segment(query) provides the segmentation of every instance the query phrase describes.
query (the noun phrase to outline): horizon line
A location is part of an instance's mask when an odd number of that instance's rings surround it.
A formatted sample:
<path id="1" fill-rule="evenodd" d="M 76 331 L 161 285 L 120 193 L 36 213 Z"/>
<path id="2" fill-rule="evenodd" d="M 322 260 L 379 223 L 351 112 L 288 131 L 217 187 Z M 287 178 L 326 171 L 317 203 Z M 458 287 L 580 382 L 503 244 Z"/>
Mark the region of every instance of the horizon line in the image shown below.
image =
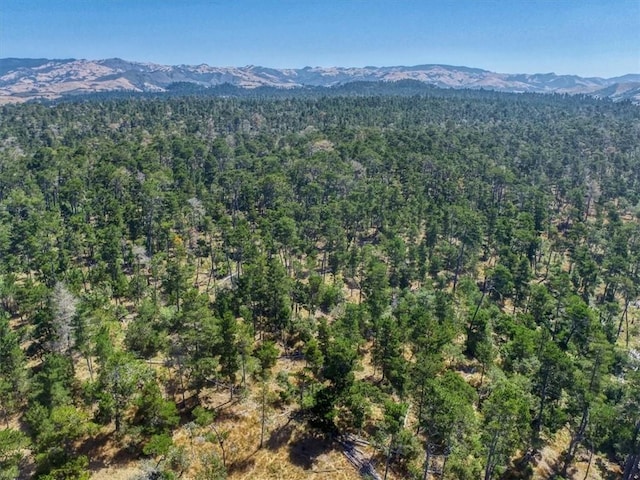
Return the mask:
<path id="1" fill-rule="evenodd" d="M 333 68 L 342 69 L 378 69 L 401 68 L 432 67 L 444 67 L 473 70 L 504 75 L 539 75 L 574 76 L 586 79 L 612 79 L 632 75 L 640 75 L 640 72 L 628 72 L 620 75 L 616 75 L 609 77 L 594 75 L 582 75 L 574 73 L 556 73 L 555 71 L 545 72 L 501 72 L 480 67 L 442 63 L 427 63 L 384 65 L 369 65 L 361 66 L 353 65 L 349 66 L 341 65 L 306 65 L 303 67 L 273 67 L 266 65 L 255 64 L 235 65 L 213 65 L 205 62 L 197 63 L 161 63 L 153 61 L 131 60 L 116 56 L 98 59 L 70 57 L 62 58 L 36 57 L 7 56 L 0 58 L 0 61 L 11 60 L 43 60 L 51 62 L 75 61 L 96 62 L 102 62 L 112 60 L 116 60 L 134 64 L 142 64 L 172 67 L 194 67 L 205 66 L 213 68 L 236 68 L 240 69 L 253 68 L 266 68 L 276 70 L 286 70 L 327 69 Z"/>

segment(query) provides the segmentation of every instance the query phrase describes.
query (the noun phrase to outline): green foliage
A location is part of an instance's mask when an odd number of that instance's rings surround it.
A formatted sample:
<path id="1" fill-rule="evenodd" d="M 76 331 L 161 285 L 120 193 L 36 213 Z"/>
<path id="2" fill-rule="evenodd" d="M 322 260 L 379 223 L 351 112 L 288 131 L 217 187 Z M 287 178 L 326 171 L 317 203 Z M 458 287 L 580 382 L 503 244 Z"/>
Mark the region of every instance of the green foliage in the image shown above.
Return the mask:
<path id="1" fill-rule="evenodd" d="M 72 401 L 75 382 L 73 364 L 71 358 L 55 353 L 50 353 L 45 357 L 40 370 L 34 377 L 31 390 L 31 396 L 34 402 L 41 404 L 47 408 L 51 408 L 68 404 Z"/>
<path id="2" fill-rule="evenodd" d="M 255 350 L 254 354 L 258 360 L 260 368 L 258 372 L 259 377 L 264 381 L 270 376 L 271 370 L 274 366 L 279 355 L 279 352 L 274 342 L 270 341 L 264 341 Z"/>
<path id="3" fill-rule="evenodd" d="M 88 457 L 81 455 L 60 464 L 51 465 L 49 469 L 48 473 L 39 475 L 36 477 L 40 480 L 89 480 L 91 475 L 88 470 L 89 464 Z"/>
<path id="4" fill-rule="evenodd" d="M 203 427 L 207 426 L 213 422 L 215 418 L 215 413 L 206 409 L 201 406 L 197 406 L 192 413 L 195 421 L 197 425 Z"/>
<path id="5" fill-rule="evenodd" d="M 171 437 L 165 433 L 153 435 L 143 448 L 143 453 L 146 455 L 164 457 L 167 455 L 173 445 L 173 441 Z"/>
<path id="6" fill-rule="evenodd" d="M 15 332 L 10 328 L 9 321 L 4 315 L 0 313 L 0 412 L 5 418 L 19 407 L 26 387 L 25 356 L 19 345 L 19 339 Z"/>
<path id="7" fill-rule="evenodd" d="M 391 401 L 386 401 L 384 404 L 384 416 L 383 427 L 384 431 L 391 435 L 397 435 L 403 427 L 408 408 L 408 404 L 398 403 Z"/>
<path id="8" fill-rule="evenodd" d="M 22 450 L 29 445 L 29 441 L 25 434 L 17 430 L 7 428 L 5 429 L 0 429 L 0 480 L 16 478 L 18 475 L 18 467 L 23 457 Z"/>
<path id="9" fill-rule="evenodd" d="M 477 399 L 477 395 L 473 388 L 466 383 L 459 374 L 452 372 L 447 372 L 443 375 L 426 383 L 426 403 L 421 412 L 420 422 L 424 429 L 430 443 L 440 446 L 449 448 L 465 443 L 474 430 L 476 421 L 473 406 Z"/>
<path id="10" fill-rule="evenodd" d="M 97 433 L 97 426 L 91 422 L 88 414 L 71 405 L 55 406 L 48 413 L 46 408 L 37 403 L 32 406 L 27 415 L 27 421 L 32 425 L 38 470 L 42 475 L 38 478 L 57 479 L 67 478 L 80 479 L 89 479 L 87 456 L 77 455 L 74 442 Z"/>
<path id="11" fill-rule="evenodd" d="M 167 344 L 167 340 L 166 333 L 154 318 L 139 317 L 128 325 L 125 337 L 125 343 L 129 351 L 143 358 L 150 358 L 166 348 Z"/>
<path id="12" fill-rule="evenodd" d="M 240 350 L 238 344 L 238 340 L 236 337 L 238 333 L 238 326 L 236 320 L 230 312 L 226 312 L 223 316 L 219 323 L 220 336 L 221 340 L 218 348 L 220 356 L 221 374 L 228 380 L 231 385 L 235 384 L 236 374 L 240 366 Z"/>
<path id="13" fill-rule="evenodd" d="M 345 422 L 348 427 L 361 431 L 372 414 L 371 392 L 368 384 L 356 381 L 350 388 L 344 397 L 344 406 L 348 413 L 345 418 Z"/>
<path id="14" fill-rule="evenodd" d="M 103 423 L 108 423 L 113 419 L 117 433 L 129 422 L 130 408 L 140 396 L 139 386 L 148 385 L 154 397 L 150 399 L 152 403 L 149 407 L 152 411 L 156 411 L 153 406 L 153 402 L 157 399 L 157 385 L 155 390 L 152 385 L 153 380 L 148 369 L 144 365 L 127 354 L 122 352 L 115 352 L 106 362 L 102 368 L 97 382 L 95 394 L 98 402 L 97 420 Z M 143 406 L 147 406 L 142 398 Z"/>
<path id="15" fill-rule="evenodd" d="M 173 429 L 179 422 L 178 410 L 175 403 L 169 400 L 163 399 L 162 394 L 158 385 L 153 379 L 144 384 L 135 402 L 136 406 L 136 412 L 133 419 L 133 424 L 141 425 L 143 433 L 150 435 L 154 435 L 165 434 Z"/>
<path id="16" fill-rule="evenodd" d="M 534 419 L 534 428 L 537 435 L 545 427 L 554 432 L 566 422 L 565 412 L 561 408 L 562 395 L 569 387 L 573 380 L 573 371 L 570 359 L 567 354 L 554 343 L 543 337 L 540 342 L 544 342 L 538 355 L 540 365 L 538 371 L 533 380 L 533 391 L 538 399 L 537 413 Z"/>
<path id="17" fill-rule="evenodd" d="M 225 480 L 227 477 L 227 471 L 218 455 L 210 452 L 202 455 L 200 458 L 201 469 L 196 473 L 196 480 Z"/>
<path id="18" fill-rule="evenodd" d="M 374 321 L 380 318 L 389 303 L 390 299 L 387 271 L 385 264 L 376 258 L 372 257 L 365 266 L 364 276 L 362 284 L 362 289 L 366 296 L 366 304 Z"/>
<path id="19" fill-rule="evenodd" d="M 353 347 L 344 339 L 333 339 L 326 348 L 324 352 L 324 362 L 322 370 L 322 377 L 330 383 L 338 395 L 350 387 L 354 380 L 354 375 L 353 371 L 357 360 L 357 353 Z"/>
<path id="20" fill-rule="evenodd" d="M 484 418 L 483 441 L 486 453 L 485 468 L 485 479 L 488 480 L 493 477 L 494 473 L 504 467 L 509 459 L 528 437 L 528 433 L 530 422 L 530 407 L 527 394 L 516 381 L 504 379 L 498 382 L 483 405 L 482 411 Z"/>
<path id="21" fill-rule="evenodd" d="M 244 393 L 260 389 L 263 442 L 276 386 L 282 400 L 325 431 L 380 435 L 380 447 L 399 476 L 419 475 L 418 444 L 435 444 L 438 464 L 447 448 L 446 478 L 494 478 L 509 465 L 514 452 L 542 448 L 549 435 L 568 425 L 572 439 L 565 466 L 581 444 L 620 460 L 637 450 L 637 367 L 623 352 L 636 344 L 633 303 L 640 289 L 637 203 L 640 184 L 637 139 L 640 121 L 638 106 L 576 97 L 430 90 L 410 82 L 301 92 L 271 92 L 274 98 L 239 98 L 229 86 L 216 91 L 233 95 L 107 100 L 77 103 L 5 105 L 0 110 L 0 417 L 7 425 L 22 413 L 43 478 L 86 478 L 87 462 L 73 448 L 95 429 L 87 412 L 105 426 L 113 422 L 119 442 L 164 458 L 146 473 L 164 478 L 180 477 L 190 454 L 166 441 L 181 421 L 171 395 L 181 396 L 185 410 L 211 388 L 227 385 L 233 401 L 239 382 Z M 198 474 L 202 478 L 225 478 L 224 433 L 215 435 L 223 456 L 207 458 Z M 213 416 L 198 408 L 192 412 L 199 429 L 214 429 Z M 278 362 L 304 362 L 295 374 L 272 375 Z M 412 402 L 405 429 L 399 425 L 403 402 Z M 3 461 L 15 477 L 14 446 Z"/>

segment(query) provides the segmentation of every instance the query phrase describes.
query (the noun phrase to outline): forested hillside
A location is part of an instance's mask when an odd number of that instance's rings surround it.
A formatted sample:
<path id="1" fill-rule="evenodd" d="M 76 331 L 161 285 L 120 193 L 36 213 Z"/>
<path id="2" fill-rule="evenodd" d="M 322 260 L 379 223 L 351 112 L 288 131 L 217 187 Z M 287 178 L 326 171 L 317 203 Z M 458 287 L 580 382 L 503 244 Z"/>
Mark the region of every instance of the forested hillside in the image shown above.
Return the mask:
<path id="1" fill-rule="evenodd" d="M 83 479 L 126 466 L 140 479 L 309 478 L 369 478 L 486 480 L 503 478 L 632 479 L 640 460 L 640 111 L 633 105 L 575 97 L 471 93 L 441 94 L 434 90 L 426 95 L 389 95 L 240 98 L 184 97 L 157 99 L 108 99 L 51 105 L 29 104 L 0 107 L 0 478 Z"/>

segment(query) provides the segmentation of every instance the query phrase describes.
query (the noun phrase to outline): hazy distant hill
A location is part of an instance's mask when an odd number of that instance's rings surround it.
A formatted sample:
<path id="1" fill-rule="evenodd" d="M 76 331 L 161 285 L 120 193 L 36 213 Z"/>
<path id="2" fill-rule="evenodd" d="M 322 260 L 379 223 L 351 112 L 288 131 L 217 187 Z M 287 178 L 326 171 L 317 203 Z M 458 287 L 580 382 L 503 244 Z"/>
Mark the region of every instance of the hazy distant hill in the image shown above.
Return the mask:
<path id="1" fill-rule="evenodd" d="M 330 86 L 359 81 L 397 81 L 410 79 L 445 88 L 479 88 L 510 92 L 522 92 L 586 94 L 618 100 L 630 99 L 640 104 L 640 74 L 630 74 L 615 78 L 581 77 L 573 75 L 539 74 L 513 74 L 497 73 L 475 68 L 443 65 L 432 65 L 381 67 L 307 67 L 300 69 L 275 69 L 256 66 L 234 67 L 214 67 L 203 64 L 194 66 L 186 65 L 170 66 L 148 63 L 131 62 L 116 58 L 96 61 L 68 59 L 59 60 L 0 58 L 0 103 L 18 102 L 36 98 L 53 99 L 68 95 L 121 91 L 144 92 L 161 92 L 177 82 L 191 83 L 207 87 L 226 83 L 244 88 L 268 87 L 291 88 L 306 86 Z"/>

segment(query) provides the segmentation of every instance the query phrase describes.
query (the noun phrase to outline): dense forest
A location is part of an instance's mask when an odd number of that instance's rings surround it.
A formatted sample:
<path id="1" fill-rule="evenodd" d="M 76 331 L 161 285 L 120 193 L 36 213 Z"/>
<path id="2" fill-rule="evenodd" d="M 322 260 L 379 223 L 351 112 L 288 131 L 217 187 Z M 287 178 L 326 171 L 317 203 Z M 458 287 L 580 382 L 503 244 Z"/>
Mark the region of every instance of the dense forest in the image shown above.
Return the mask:
<path id="1" fill-rule="evenodd" d="M 163 98 L 101 98 L 47 105 L 35 103 L 0 107 L 0 478 L 86 479 L 106 465 L 135 464 L 137 479 L 287 478 L 277 470 L 257 470 L 260 462 L 289 445 L 291 462 L 321 478 L 449 479 L 550 478 L 638 478 L 640 454 L 640 107 L 580 97 L 437 91 L 396 95 L 391 93 L 266 95 L 247 98 L 187 95 Z M 335 473 L 314 471 L 320 447 L 349 467 Z"/>

